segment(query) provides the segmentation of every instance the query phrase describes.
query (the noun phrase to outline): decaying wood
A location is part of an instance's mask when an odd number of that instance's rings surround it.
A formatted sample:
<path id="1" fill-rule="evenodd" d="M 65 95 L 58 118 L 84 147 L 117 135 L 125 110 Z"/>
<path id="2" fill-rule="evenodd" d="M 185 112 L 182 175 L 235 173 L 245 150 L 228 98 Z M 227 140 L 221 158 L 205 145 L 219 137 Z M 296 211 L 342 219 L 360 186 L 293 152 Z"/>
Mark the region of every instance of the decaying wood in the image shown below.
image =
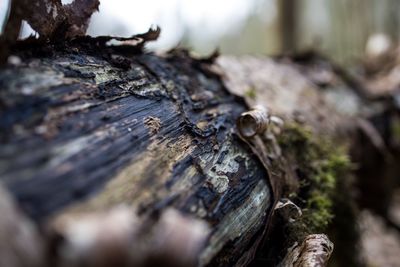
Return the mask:
<path id="1" fill-rule="evenodd" d="M 21 54 L 23 64 L 1 71 L 2 91 L 1 148 L 1 179 L 25 212 L 37 222 L 49 224 L 60 216 L 78 216 L 89 211 L 104 211 L 117 205 L 124 204 L 136 209 L 141 217 L 152 217 L 169 206 L 201 219 L 211 225 L 213 230 L 200 257 L 202 265 L 211 264 L 218 265 L 233 264 L 245 256 L 244 263 L 252 257 L 238 252 L 254 250 L 273 204 L 273 196 L 269 188 L 268 174 L 257 158 L 235 132 L 235 120 L 247 107 L 225 90 L 216 76 L 201 71 L 203 65 L 181 53 L 162 58 L 150 54 L 122 55 L 116 51 L 110 55 L 93 54 L 81 47 L 78 55 L 71 53 L 76 47 L 69 51 L 63 51 L 48 57 L 36 58 Z M 25 77 L 22 83 L 18 82 L 19 77 Z M 112 51 L 105 48 L 104 53 Z"/>
<path id="2" fill-rule="evenodd" d="M 43 41 L 52 40 L 62 40 L 66 38 L 72 38 L 85 35 L 92 14 L 97 11 L 100 3 L 99 0 L 74 0 L 72 3 L 63 5 L 61 0 L 10 0 L 8 17 L 6 17 L 4 29 L 0 37 L 0 65 L 5 64 L 9 56 L 10 49 L 16 42 L 19 36 L 21 30 L 22 22 L 26 21 L 39 36 Z"/>
<path id="3" fill-rule="evenodd" d="M 109 250 L 111 240 L 122 246 L 117 258 L 127 265 L 139 262 L 144 266 L 151 266 L 142 256 L 151 254 L 146 246 L 137 249 L 141 242 L 161 251 L 171 249 L 168 255 L 157 254 L 153 259 L 164 259 L 181 250 L 183 243 L 193 245 L 180 264 L 187 266 L 195 258 L 201 266 L 247 266 L 253 259 L 258 247 L 275 247 L 269 238 L 274 206 L 287 190 L 286 186 L 297 177 L 294 168 L 285 157 L 276 139 L 281 124 L 296 121 L 311 127 L 316 134 L 348 145 L 360 130 L 370 139 L 371 134 L 352 123 L 356 118 L 372 125 L 367 116 L 380 114 L 388 102 L 378 102 L 371 105 L 342 77 L 330 69 L 322 74 L 310 65 L 291 61 L 249 57 L 240 58 L 220 57 L 216 64 L 191 58 L 185 51 L 175 50 L 163 56 L 144 53 L 137 46 L 125 45 L 115 47 L 105 45 L 109 39 L 83 37 L 60 44 L 45 44 L 30 40 L 19 43 L 14 52 L 20 60 L 0 71 L 0 143 L 0 178 L 15 200 L 18 206 L 40 229 L 44 228 L 51 232 L 42 235 L 51 253 L 54 266 L 76 266 L 83 263 L 89 266 L 107 266 L 104 258 L 89 257 L 94 250 L 96 255 L 108 256 L 98 251 Z M 277 123 L 255 129 L 256 134 L 240 135 L 235 120 L 257 104 L 266 107 Z M 98 247 L 85 244 L 82 254 L 77 253 L 77 248 L 81 248 L 80 233 L 88 224 L 93 231 L 88 243 L 103 245 Z M 187 233 L 181 238 L 163 237 L 163 228 L 173 232 L 178 231 L 171 224 Z M 112 235 L 98 233 L 110 231 L 113 219 L 120 222 Z M 150 234 L 141 235 L 136 232 L 144 227 Z M 200 227 L 187 228 L 188 221 Z M 248 90 L 256 92 L 257 97 L 252 97 Z"/>
<path id="4" fill-rule="evenodd" d="M 22 20 L 25 20 L 43 39 L 50 38 L 61 38 L 85 35 L 91 15 L 97 10 L 100 3 L 99 0 L 74 0 L 72 3 L 63 5 L 60 0 L 35 0 L 31 1 L 21 0 L 12 0 L 10 7 L 10 15 L 6 22 L 4 37 L 7 39 L 16 41 L 19 33 Z"/>
<path id="5" fill-rule="evenodd" d="M 305 238 L 301 245 L 295 245 L 289 249 L 288 253 L 282 262 L 279 266 L 282 267 L 323 267 L 327 266 L 328 261 L 333 250 L 333 243 L 328 239 L 326 235 L 320 234 L 316 234 L 314 235 L 310 235 Z"/>

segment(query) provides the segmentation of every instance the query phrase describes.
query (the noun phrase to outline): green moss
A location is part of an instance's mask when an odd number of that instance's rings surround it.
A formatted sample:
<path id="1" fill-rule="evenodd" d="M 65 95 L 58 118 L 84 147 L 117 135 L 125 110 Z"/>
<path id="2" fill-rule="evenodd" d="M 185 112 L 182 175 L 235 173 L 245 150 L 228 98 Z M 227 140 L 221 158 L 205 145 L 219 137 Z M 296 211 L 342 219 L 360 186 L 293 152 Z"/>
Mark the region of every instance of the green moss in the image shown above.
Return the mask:
<path id="1" fill-rule="evenodd" d="M 250 97 L 248 98 L 255 99 L 256 97 L 256 89 L 253 87 L 248 88 L 245 92 L 245 96 Z"/>
<path id="2" fill-rule="evenodd" d="M 335 193 L 337 183 L 339 179 L 346 179 L 350 172 L 351 165 L 344 148 L 336 146 L 327 140 L 314 136 L 311 130 L 302 125 L 294 123 L 286 125 L 278 140 L 285 156 L 288 159 L 291 166 L 297 166 L 296 170 L 296 174 L 299 186 L 298 192 L 285 192 L 289 198 L 301 208 L 303 212 L 302 218 L 288 227 L 289 235 L 297 239 L 301 239 L 306 235 L 312 233 L 324 232 L 334 216 L 332 212 L 333 204 L 332 198 Z"/>

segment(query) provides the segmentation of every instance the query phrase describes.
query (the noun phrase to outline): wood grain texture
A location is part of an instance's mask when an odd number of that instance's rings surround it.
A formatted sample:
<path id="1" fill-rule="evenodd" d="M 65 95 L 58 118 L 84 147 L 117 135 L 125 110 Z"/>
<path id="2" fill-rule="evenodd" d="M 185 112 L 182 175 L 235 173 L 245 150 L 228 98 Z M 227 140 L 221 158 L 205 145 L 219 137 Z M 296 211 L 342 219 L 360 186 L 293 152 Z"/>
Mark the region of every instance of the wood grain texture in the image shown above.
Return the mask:
<path id="1" fill-rule="evenodd" d="M 280 197 L 287 197 L 298 189 L 304 177 L 299 170 L 296 155 L 289 155 L 270 128 L 251 138 L 243 138 L 238 135 L 236 119 L 253 105 L 261 105 L 288 124 L 295 123 L 312 131 L 311 138 L 328 140 L 338 146 L 357 147 L 362 155 L 369 155 L 367 146 L 354 145 L 360 140 L 373 149 L 373 155 L 378 156 L 376 142 L 384 132 L 372 117 L 398 118 L 389 111 L 391 100 L 374 100 L 365 98 L 355 83 L 351 83 L 326 60 L 315 55 L 292 58 L 219 57 L 215 65 L 212 59 L 193 59 L 186 51 L 174 50 L 162 56 L 142 52 L 142 46 L 107 46 L 110 37 L 91 38 L 84 37 L 63 43 L 40 43 L 30 40 L 17 44 L 15 55 L 21 58 L 0 71 L 0 180 L 8 189 L 21 209 L 41 227 L 71 222 L 81 225 L 88 216 L 100 232 L 122 204 L 129 218 L 155 226 L 166 210 L 172 210 L 179 218 L 188 215 L 209 226 L 211 230 L 204 248 L 198 256 L 200 266 L 247 266 L 259 248 L 259 259 L 278 264 L 286 250 L 284 226 L 287 221 L 271 224 L 273 208 Z M 355 155 L 353 160 L 365 168 L 363 158 Z M 385 170 L 387 166 L 383 165 L 376 170 Z M 144 226 L 132 225 L 136 230 Z"/>
<path id="2" fill-rule="evenodd" d="M 212 228 L 207 245 L 200 257 L 201 265 L 226 266 L 239 262 L 243 251 L 254 250 L 264 228 L 274 201 L 267 171 L 248 146 L 236 135 L 235 120 L 246 108 L 245 103 L 228 92 L 215 74 L 206 71 L 208 64 L 191 59 L 183 51 L 176 51 L 164 57 L 158 57 L 151 54 L 121 54 L 115 49 L 105 49 L 99 54 L 96 49 L 72 46 L 49 53 L 46 47 L 36 47 L 20 53 L 23 64 L 0 71 L 0 129 L 0 178 L 26 213 L 38 223 L 51 221 L 61 216 L 71 216 L 87 211 L 101 211 L 122 204 L 128 205 L 137 210 L 140 216 L 150 216 L 167 207 L 172 207 L 206 221 Z"/>

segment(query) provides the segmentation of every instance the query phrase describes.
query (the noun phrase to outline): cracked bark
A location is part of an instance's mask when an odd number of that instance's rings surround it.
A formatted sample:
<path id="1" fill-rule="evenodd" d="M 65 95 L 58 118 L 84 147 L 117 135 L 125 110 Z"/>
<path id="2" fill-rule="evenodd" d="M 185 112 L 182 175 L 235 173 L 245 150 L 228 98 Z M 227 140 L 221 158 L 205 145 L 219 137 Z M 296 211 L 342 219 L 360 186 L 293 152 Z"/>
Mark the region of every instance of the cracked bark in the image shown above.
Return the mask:
<path id="1" fill-rule="evenodd" d="M 298 63 L 262 58 L 236 58 L 222 57 L 215 63 L 191 58 L 185 51 L 176 50 L 162 56 L 139 52 L 137 48 L 128 46 L 108 47 L 84 36 L 73 41 L 53 45 L 22 42 L 13 52 L 23 60 L 20 64 L 6 66 L 0 73 L 0 143 L 0 179 L 22 211 L 40 227 L 51 225 L 68 218 L 78 218 L 83 214 L 106 212 L 122 204 L 132 209 L 139 218 L 154 218 L 170 207 L 208 224 L 211 230 L 204 247 L 197 257 L 201 266 L 246 266 L 252 260 L 260 243 L 271 231 L 266 231 L 276 202 L 282 195 L 283 188 L 293 176 L 293 171 L 282 156 L 275 141 L 264 141 L 260 136 L 249 139 L 241 138 L 236 127 L 236 119 L 252 105 L 261 104 L 285 121 L 300 120 L 314 129 L 317 135 L 324 135 L 333 140 L 350 140 L 356 126 L 350 123 L 352 119 L 361 117 L 366 103 L 349 85 L 333 72 L 338 82 L 324 91 L 314 78 L 313 68 Z M 257 100 L 248 95 L 248 90 L 256 90 Z M 274 247 L 267 238 L 263 247 Z M 337 99 L 346 99 L 345 105 Z"/>

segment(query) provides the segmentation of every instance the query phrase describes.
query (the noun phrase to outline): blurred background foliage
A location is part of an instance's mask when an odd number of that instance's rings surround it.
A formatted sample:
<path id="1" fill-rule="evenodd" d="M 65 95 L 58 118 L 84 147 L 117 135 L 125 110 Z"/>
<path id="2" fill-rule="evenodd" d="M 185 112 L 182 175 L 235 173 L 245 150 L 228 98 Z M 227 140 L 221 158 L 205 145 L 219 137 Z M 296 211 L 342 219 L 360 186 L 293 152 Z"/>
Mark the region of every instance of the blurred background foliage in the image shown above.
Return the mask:
<path id="1" fill-rule="evenodd" d="M 126 36 L 145 31 L 152 25 L 156 24 L 162 27 L 162 37 L 155 43 L 150 45 L 150 49 L 164 51 L 177 46 L 186 47 L 204 56 L 219 47 L 221 53 L 230 54 L 253 54 L 274 55 L 289 52 L 299 52 L 312 49 L 320 51 L 342 64 L 349 64 L 358 63 L 364 56 L 369 39 L 369 46 L 376 50 L 392 42 L 397 42 L 399 37 L 400 7 L 400 1 L 394 0 L 236 0 L 102 0 L 99 13 L 94 14 L 89 29 L 89 35 L 115 35 Z M 9 0 L 0 0 L 0 17 L 4 19 L 6 15 Z M 26 23 L 21 35 L 22 39 L 33 32 Z M 62 0 L 65 5 L 73 0 Z"/>

